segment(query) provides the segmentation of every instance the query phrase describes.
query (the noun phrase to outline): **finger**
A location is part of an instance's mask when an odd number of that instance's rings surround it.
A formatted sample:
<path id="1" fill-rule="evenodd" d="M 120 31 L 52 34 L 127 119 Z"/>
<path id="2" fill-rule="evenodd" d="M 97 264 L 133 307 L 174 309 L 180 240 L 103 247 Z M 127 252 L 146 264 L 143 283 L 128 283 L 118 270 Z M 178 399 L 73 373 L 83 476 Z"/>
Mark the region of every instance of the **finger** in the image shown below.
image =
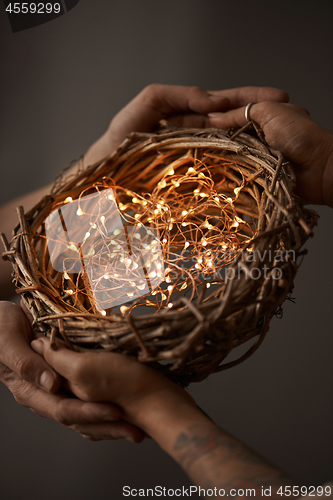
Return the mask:
<path id="1" fill-rule="evenodd" d="M 123 421 L 118 421 L 120 422 L 93 424 L 71 426 L 71 428 L 87 439 L 94 441 L 105 440 L 126 439 L 132 442 L 139 443 L 145 438 L 145 433 L 140 429 L 134 425 Z"/>
<path id="2" fill-rule="evenodd" d="M 276 127 L 275 132 L 288 124 L 289 122 L 294 120 L 296 116 L 309 117 L 309 112 L 305 109 L 290 103 L 280 103 L 272 101 L 264 101 L 252 105 L 249 112 L 250 118 L 258 123 L 266 134 L 266 128 L 272 130 Z M 246 124 L 245 112 L 246 106 L 223 113 L 212 113 L 208 115 L 212 126 L 227 129 L 229 128 L 240 127 Z"/>
<path id="3" fill-rule="evenodd" d="M 36 352 L 45 358 L 45 359 L 57 372 L 59 374 L 68 380 L 69 383 L 77 367 L 78 363 L 85 355 L 85 353 L 78 353 L 67 348 L 63 344 L 59 342 L 56 343 L 56 349 L 52 349 L 49 339 L 45 337 L 38 339 L 31 342 L 31 348 Z M 71 390 L 71 386 L 69 385 L 69 389 Z"/>
<path id="4" fill-rule="evenodd" d="M 167 121 L 168 123 L 177 127 L 190 128 L 206 128 L 211 126 L 210 120 L 207 115 L 193 114 L 189 114 L 177 115 L 170 117 Z"/>
<path id="5" fill-rule="evenodd" d="M 289 102 L 289 98 L 288 94 L 283 90 L 271 87 L 264 87 L 248 86 L 246 87 L 241 87 L 232 89 L 216 91 L 210 91 L 211 94 L 214 95 L 228 98 L 230 103 L 230 109 L 246 106 L 250 102 L 254 102 L 256 103 L 264 101 Z"/>
<path id="6" fill-rule="evenodd" d="M 220 128 L 224 129 L 235 128 L 241 127 L 246 124 L 245 113 L 245 106 L 237 109 L 223 113 L 212 113 L 208 115 L 210 122 L 211 126 Z M 251 108 L 251 118 L 253 118 L 252 112 L 254 105 Z"/>
<path id="7" fill-rule="evenodd" d="M 30 347 L 30 342 L 32 334 L 30 325 L 27 318 L 22 310 L 18 305 L 8 302 L 0 301 L 0 361 L 22 378 L 27 381 L 50 392 L 56 392 L 59 388 L 61 384 L 61 380 L 59 376 L 47 363 L 42 357 L 37 355 Z"/>
<path id="8" fill-rule="evenodd" d="M 38 414 L 56 421 L 66 426 L 116 422 L 122 417 L 123 413 L 121 409 L 115 405 L 107 403 L 98 403 L 84 402 L 78 399 L 74 398 L 60 392 L 56 394 L 50 394 L 21 379 L 17 380 L 12 384 L 8 384 L 8 387 L 12 392 L 17 402 L 23 406 L 28 407 Z"/>
<path id="9" fill-rule="evenodd" d="M 193 113 L 205 114 L 219 110 L 227 109 L 230 105 L 228 98 L 223 95 L 218 95 L 210 93 L 198 87 L 161 85 L 155 84 L 147 87 L 118 113 L 111 123 L 109 133 L 112 143 L 111 149 L 116 143 L 120 143 L 131 131 L 144 132 L 148 132 L 158 124 L 161 119 L 167 118 L 174 114 L 194 112 Z"/>

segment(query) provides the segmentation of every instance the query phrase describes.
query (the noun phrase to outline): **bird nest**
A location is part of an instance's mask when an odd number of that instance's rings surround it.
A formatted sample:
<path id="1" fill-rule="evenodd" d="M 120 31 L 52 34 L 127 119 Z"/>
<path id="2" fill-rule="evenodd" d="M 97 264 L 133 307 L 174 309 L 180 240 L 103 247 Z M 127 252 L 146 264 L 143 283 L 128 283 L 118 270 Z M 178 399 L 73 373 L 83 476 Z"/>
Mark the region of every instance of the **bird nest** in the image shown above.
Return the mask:
<path id="1" fill-rule="evenodd" d="M 119 352 L 135 356 L 140 362 L 148 362 L 182 385 L 204 379 L 210 374 L 238 364 L 252 354 L 262 342 L 273 315 L 280 312 L 282 304 L 292 289 L 301 249 L 317 220 L 315 212 L 303 208 L 293 193 L 295 178 L 292 168 L 280 153 L 269 148 L 256 124 L 252 123 L 233 133 L 215 129 L 170 129 L 153 134 L 132 133 L 113 155 L 101 163 L 87 168 L 63 173 L 54 185 L 52 192 L 26 213 L 18 206 L 19 223 L 9 244 L 3 235 L 5 250 L 3 257 L 12 261 L 16 286 L 33 317 L 35 330 L 49 336 L 53 345 L 57 338 L 76 351 L 99 350 Z M 248 350 L 236 360 L 222 363 L 230 351 L 251 340 Z"/>

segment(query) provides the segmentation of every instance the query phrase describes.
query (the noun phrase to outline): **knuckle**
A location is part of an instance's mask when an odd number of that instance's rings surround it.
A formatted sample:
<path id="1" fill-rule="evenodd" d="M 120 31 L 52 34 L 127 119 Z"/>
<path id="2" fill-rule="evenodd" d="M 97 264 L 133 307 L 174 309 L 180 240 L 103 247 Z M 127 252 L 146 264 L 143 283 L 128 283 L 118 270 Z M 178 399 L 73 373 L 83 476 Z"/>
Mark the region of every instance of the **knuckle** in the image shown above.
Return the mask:
<path id="1" fill-rule="evenodd" d="M 20 394 L 13 394 L 13 396 L 16 402 L 20 405 L 24 407 L 28 407 L 28 403 L 27 405 L 25 401 Z"/>
<path id="2" fill-rule="evenodd" d="M 31 404 L 31 393 L 30 395 L 31 386 L 30 384 L 24 381 L 20 381 L 19 384 L 15 384 L 13 387 L 12 393 L 14 398 L 17 403 L 24 407 L 26 407 L 30 408 Z"/>
<path id="3" fill-rule="evenodd" d="M 159 107 L 161 103 L 161 94 L 163 85 L 154 83 L 145 87 L 141 93 L 141 96 L 144 102 L 149 106 L 153 108 Z"/>
<path id="4" fill-rule="evenodd" d="M 68 412 L 68 411 L 61 401 L 58 405 L 56 411 L 55 420 L 62 425 L 67 427 L 71 425 L 73 423 Z"/>
<path id="5" fill-rule="evenodd" d="M 194 95 L 200 94 L 204 92 L 205 92 L 201 87 L 197 86 L 191 86 L 189 89 L 189 93 L 191 96 Z"/>
<path id="6" fill-rule="evenodd" d="M 159 93 L 162 85 L 161 84 L 153 83 L 145 87 L 142 92 L 148 96 L 154 96 Z"/>
<path id="7" fill-rule="evenodd" d="M 59 410 L 56 414 L 55 420 L 62 425 L 68 427 L 71 423 L 67 416 L 61 412 Z"/>
<path id="8" fill-rule="evenodd" d="M 34 370 L 34 366 L 30 359 L 25 357 L 21 357 L 16 360 L 16 367 L 19 374 L 24 380 L 30 380 L 31 378 L 31 374 Z"/>

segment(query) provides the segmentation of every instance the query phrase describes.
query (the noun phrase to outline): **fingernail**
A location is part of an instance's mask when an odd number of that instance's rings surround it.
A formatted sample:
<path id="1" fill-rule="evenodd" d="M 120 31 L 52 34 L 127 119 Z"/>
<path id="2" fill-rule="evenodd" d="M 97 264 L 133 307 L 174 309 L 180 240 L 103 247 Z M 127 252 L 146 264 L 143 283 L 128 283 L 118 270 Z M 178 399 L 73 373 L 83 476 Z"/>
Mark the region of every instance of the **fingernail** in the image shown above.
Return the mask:
<path id="1" fill-rule="evenodd" d="M 37 353 L 41 355 L 43 354 L 43 344 L 41 340 L 37 339 L 38 340 L 33 340 L 30 345 L 33 350 Z"/>
<path id="2" fill-rule="evenodd" d="M 220 113 L 216 112 L 214 114 L 214 112 L 212 113 L 208 113 L 208 117 L 211 119 L 215 119 L 221 116 L 221 111 Z"/>
<path id="3" fill-rule="evenodd" d="M 48 371 L 44 371 L 41 376 L 40 379 L 40 384 L 45 390 L 49 391 L 51 390 L 54 383 L 54 377 L 52 373 Z"/>

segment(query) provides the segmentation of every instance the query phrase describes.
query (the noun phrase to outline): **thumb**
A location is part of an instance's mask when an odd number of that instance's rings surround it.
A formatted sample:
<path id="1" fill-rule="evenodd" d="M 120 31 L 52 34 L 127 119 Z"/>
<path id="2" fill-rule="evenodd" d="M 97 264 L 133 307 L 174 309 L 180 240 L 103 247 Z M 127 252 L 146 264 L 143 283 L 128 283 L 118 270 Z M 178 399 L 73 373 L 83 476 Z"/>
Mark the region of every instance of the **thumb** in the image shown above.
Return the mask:
<path id="1" fill-rule="evenodd" d="M 17 305 L 9 302 L 1 301 L 0 304 L 0 362 L 9 368 L 23 379 L 49 392 L 57 392 L 61 384 L 61 378 L 46 362 L 42 357 L 34 352 L 30 347 L 30 343 L 32 336 L 31 327 L 27 318 L 22 309 Z"/>

